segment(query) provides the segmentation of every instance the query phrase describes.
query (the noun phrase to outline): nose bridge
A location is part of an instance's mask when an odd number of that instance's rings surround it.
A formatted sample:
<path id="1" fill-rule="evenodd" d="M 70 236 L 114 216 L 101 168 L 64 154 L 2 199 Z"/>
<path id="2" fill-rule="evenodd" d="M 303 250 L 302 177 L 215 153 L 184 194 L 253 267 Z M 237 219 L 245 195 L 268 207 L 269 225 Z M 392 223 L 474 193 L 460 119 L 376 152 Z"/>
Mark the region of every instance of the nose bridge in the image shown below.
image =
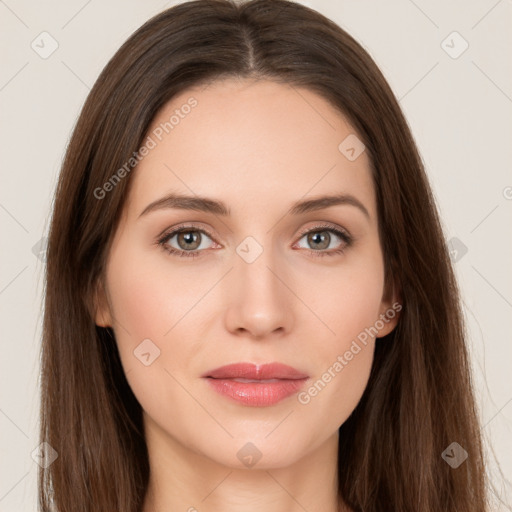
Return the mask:
<path id="1" fill-rule="evenodd" d="M 237 278 L 242 284 L 246 283 L 246 290 L 253 295 L 264 297 L 265 296 L 271 297 L 278 293 L 275 276 L 270 269 L 274 269 L 276 262 L 275 253 L 268 242 L 258 255 L 255 251 L 259 250 L 252 245 L 247 253 L 242 253 L 243 244 L 237 249 L 238 259 L 235 263 Z"/>
<path id="2" fill-rule="evenodd" d="M 228 327 L 232 330 L 244 329 L 257 336 L 262 336 L 277 330 L 288 330 L 291 326 L 292 315 L 290 297 L 281 279 L 286 282 L 285 276 L 279 276 L 282 272 L 278 256 L 279 251 L 272 247 L 271 237 L 266 237 L 264 242 L 259 242 L 253 237 L 247 237 L 236 248 L 233 272 L 230 279 L 229 288 L 229 310 L 227 315 Z"/>

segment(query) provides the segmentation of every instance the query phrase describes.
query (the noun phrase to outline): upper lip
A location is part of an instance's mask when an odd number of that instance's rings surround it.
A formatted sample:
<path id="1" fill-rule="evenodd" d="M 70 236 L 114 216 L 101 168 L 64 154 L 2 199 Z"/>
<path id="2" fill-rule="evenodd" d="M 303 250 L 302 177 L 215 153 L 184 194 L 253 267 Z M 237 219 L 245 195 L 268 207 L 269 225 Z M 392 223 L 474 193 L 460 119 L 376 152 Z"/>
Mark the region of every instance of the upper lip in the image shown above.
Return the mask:
<path id="1" fill-rule="evenodd" d="M 290 366 L 277 362 L 259 365 L 245 362 L 226 365 L 209 371 L 202 375 L 202 377 L 209 377 L 217 379 L 243 378 L 256 380 L 277 379 L 281 379 L 294 380 L 308 378 L 307 375 Z"/>

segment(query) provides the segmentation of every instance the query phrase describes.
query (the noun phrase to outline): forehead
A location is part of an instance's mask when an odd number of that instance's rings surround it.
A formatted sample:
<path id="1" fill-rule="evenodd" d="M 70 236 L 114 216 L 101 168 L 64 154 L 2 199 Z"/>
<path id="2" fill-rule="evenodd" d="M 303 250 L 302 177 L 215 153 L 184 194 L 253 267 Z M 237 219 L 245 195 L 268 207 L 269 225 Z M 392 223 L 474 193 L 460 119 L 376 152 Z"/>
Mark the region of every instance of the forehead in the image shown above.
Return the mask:
<path id="1" fill-rule="evenodd" d="M 129 200 L 132 209 L 140 211 L 148 203 L 170 191 L 221 198 L 236 212 L 237 204 L 246 206 L 250 201 L 269 204 L 280 203 L 286 205 L 300 198 L 328 193 L 357 193 L 372 214 L 374 207 L 374 194 L 368 155 L 364 151 L 354 160 L 346 157 L 344 141 L 357 137 L 356 132 L 341 113 L 320 96 L 307 89 L 269 81 L 240 80 L 231 78 L 181 92 L 165 105 L 154 119 L 148 132 L 152 147 L 138 164 L 134 174 Z"/>

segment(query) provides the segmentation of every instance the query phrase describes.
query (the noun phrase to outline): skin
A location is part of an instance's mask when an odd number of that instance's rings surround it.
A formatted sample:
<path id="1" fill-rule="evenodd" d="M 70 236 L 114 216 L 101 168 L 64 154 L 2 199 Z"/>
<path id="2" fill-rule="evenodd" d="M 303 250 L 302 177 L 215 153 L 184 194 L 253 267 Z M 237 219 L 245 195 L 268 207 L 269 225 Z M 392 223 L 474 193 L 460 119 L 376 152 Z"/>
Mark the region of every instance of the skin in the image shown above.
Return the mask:
<path id="1" fill-rule="evenodd" d="M 337 498 L 337 464 L 338 430 L 359 402 L 367 384 L 373 358 L 375 339 L 369 341 L 308 404 L 300 404 L 295 394 L 269 407 L 249 407 L 214 392 L 200 376 L 209 370 L 235 362 L 283 362 L 309 375 L 306 391 L 345 352 L 364 329 L 374 325 L 397 298 L 384 288 L 384 269 L 370 161 L 365 151 L 352 162 L 337 147 L 348 135 L 356 133 L 339 112 L 318 95 L 306 89 L 270 82 L 227 79 L 202 88 L 190 89 L 173 98 L 155 118 L 149 134 L 193 96 L 199 103 L 141 161 L 134 172 L 130 192 L 108 257 L 104 287 L 97 302 L 96 324 L 113 328 L 128 382 L 142 407 L 152 474 L 143 512 L 171 510 L 278 512 L 350 510 Z M 190 222 L 211 232 L 213 237 L 202 235 L 199 258 L 172 256 L 155 242 L 164 230 Z M 209 197 L 225 202 L 232 212 L 228 217 L 205 212 L 165 208 L 139 216 L 148 205 L 171 192 Z M 343 204 L 299 215 L 286 214 L 295 201 L 337 193 L 352 194 L 366 207 L 370 218 L 353 205 Z M 355 241 L 341 253 L 320 257 L 314 255 L 344 247 L 345 243 L 332 232 L 326 246 L 301 234 L 301 229 L 314 229 L 326 222 L 349 232 Z M 146 338 L 159 348 L 161 355 L 146 367 L 133 353 Z M 264 251 L 250 264 L 235 250 L 250 235 Z M 262 458 L 250 469 L 236 455 L 249 441 L 258 448 Z M 381 328 L 377 337 L 385 336 L 396 326 L 398 314 Z M 186 252 L 188 242 L 174 237 L 166 244 Z"/>

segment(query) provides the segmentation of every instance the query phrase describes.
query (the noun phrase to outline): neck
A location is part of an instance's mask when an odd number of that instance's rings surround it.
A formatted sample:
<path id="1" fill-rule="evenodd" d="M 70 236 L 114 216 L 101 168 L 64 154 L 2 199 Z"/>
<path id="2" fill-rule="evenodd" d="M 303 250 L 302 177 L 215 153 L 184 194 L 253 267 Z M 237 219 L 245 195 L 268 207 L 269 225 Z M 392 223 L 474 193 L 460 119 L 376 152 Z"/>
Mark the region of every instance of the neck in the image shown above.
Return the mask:
<path id="1" fill-rule="evenodd" d="M 311 452 L 285 467 L 267 467 L 257 464 L 251 468 L 229 467 L 188 448 L 149 421 L 146 425 L 146 436 L 150 465 L 150 479 L 142 512 L 167 512 L 171 510 L 181 510 L 185 512 L 211 512 L 221 510 L 225 512 L 303 512 L 307 510 L 322 510 L 326 512 L 348 512 L 349 510 L 338 497 L 337 456 L 338 450 L 338 437 L 337 433 Z"/>

